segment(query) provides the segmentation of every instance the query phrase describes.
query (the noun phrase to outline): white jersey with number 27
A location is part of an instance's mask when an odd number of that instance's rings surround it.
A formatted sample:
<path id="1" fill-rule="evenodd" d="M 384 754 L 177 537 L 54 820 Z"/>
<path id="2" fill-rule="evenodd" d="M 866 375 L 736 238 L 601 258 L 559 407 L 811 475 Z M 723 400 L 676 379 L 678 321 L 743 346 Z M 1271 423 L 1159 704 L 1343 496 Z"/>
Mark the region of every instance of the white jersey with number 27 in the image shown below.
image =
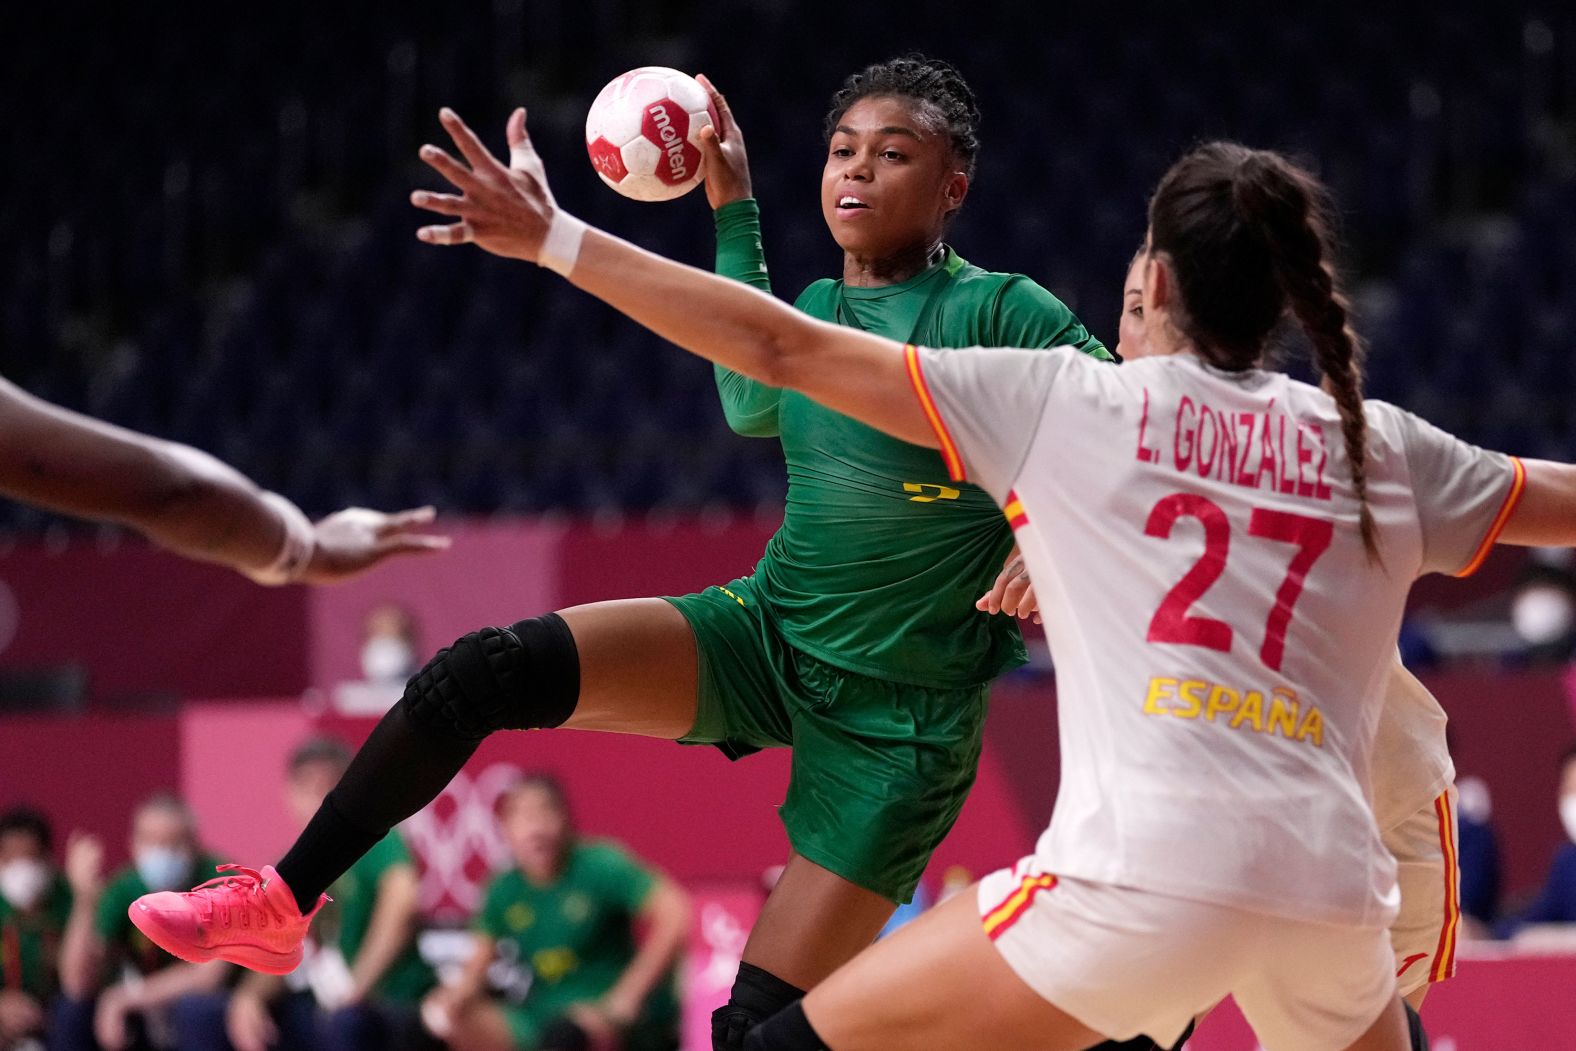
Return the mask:
<path id="1" fill-rule="evenodd" d="M 1470 573 L 1490 548 L 1518 498 L 1525 475 L 1520 461 L 1468 445 L 1391 405 L 1368 401 L 1368 499 L 1378 532 L 1378 557 L 1365 550 L 1337 406 L 1322 390 L 1273 371 L 1216 371 L 1188 353 L 1111 367 L 1070 351 L 907 349 L 909 372 L 954 475 L 980 484 L 1005 508 L 1031 573 L 1058 674 L 1062 778 L 1055 813 L 1036 850 L 1046 868 L 1060 875 L 1320 922 L 1384 927 L 1398 901 L 1394 861 L 1383 845 L 1370 808 L 1370 756 L 1408 589 L 1422 572 Z"/>

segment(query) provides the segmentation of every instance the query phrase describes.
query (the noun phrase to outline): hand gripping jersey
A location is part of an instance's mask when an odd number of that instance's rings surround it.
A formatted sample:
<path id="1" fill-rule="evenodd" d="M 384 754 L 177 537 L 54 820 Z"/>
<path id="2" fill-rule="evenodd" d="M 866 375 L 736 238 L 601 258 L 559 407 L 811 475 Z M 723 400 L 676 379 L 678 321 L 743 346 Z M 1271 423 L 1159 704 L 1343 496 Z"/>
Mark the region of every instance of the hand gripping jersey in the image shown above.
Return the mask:
<path id="1" fill-rule="evenodd" d="M 1519 496 L 1525 475 L 1519 461 L 1470 446 L 1389 405 L 1369 401 L 1369 501 L 1380 534 L 1380 562 L 1364 551 L 1336 406 L 1322 391 L 1274 372 L 1219 372 L 1188 353 L 1104 369 L 1071 351 L 909 350 L 910 373 L 954 475 L 976 480 L 1003 505 L 1031 570 L 1060 678 L 1061 787 L 1054 818 L 1036 848 L 1046 868 L 1058 874 L 1313 921 L 1372 926 L 1388 925 L 1397 907 L 1395 869 L 1369 810 L 1370 756 L 1406 595 L 1414 578 L 1425 572 L 1470 573 L 1487 553 Z"/>

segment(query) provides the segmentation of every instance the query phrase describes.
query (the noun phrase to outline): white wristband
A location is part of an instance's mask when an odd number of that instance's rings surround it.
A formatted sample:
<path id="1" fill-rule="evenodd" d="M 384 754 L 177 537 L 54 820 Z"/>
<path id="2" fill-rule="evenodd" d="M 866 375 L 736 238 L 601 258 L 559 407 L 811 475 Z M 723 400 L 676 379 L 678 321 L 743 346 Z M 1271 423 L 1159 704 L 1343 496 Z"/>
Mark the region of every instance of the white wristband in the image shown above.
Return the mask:
<path id="1" fill-rule="evenodd" d="M 309 563 L 315 547 L 315 536 L 312 524 L 305 514 L 290 500 L 274 492 L 264 492 L 261 498 L 278 514 L 284 529 L 284 536 L 279 553 L 270 565 L 253 569 L 241 569 L 241 572 L 258 584 L 276 586 L 291 583 L 299 579 Z"/>
<path id="2" fill-rule="evenodd" d="M 564 277 L 568 277 L 578 258 L 582 240 L 588 225 L 561 209 L 556 209 L 544 241 L 538 262 L 540 266 L 554 271 Z"/>

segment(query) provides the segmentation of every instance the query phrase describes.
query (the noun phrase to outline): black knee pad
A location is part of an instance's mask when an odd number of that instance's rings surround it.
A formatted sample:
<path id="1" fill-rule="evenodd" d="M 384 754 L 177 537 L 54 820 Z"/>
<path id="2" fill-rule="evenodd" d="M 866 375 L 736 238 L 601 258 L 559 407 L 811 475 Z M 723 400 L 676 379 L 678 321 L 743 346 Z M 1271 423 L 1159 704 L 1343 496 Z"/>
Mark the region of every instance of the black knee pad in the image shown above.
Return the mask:
<path id="1" fill-rule="evenodd" d="M 742 1046 L 743 1051 L 826 1051 L 826 1046 L 809 1022 L 804 1012 L 801 1001 L 796 1001 L 750 1031 Z"/>
<path id="2" fill-rule="evenodd" d="M 729 1002 L 713 1012 L 712 1019 L 713 1051 L 742 1051 L 747 1033 L 762 1022 L 802 997 L 804 992 L 755 965 L 741 962 L 731 993 Z"/>
<path id="3" fill-rule="evenodd" d="M 548 614 L 503 628 L 489 627 L 467 634 L 440 651 L 408 682 L 400 704 L 412 722 L 430 732 L 465 741 L 479 741 L 495 730 L 549 728 L 561 725 L 573 712 L 579 693 L 579 659 L 572 633 L 558 614 Z"/>

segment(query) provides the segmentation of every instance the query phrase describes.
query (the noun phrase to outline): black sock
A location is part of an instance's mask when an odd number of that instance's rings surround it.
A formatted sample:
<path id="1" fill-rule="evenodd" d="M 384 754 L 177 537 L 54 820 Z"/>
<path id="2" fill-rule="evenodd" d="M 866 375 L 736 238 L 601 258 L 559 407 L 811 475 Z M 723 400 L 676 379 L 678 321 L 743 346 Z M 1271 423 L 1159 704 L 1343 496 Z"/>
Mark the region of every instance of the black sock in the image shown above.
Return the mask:
<path id="1" fill-rule="evenodd" d="M 744 1048 L 748 1051 L 827 1051 L 826 1047 L 807 1019 L 800 999 L 753 1029 L 746 1038 Z"/>
<path id="2" fill-rule="evenodd" d="M 1408 1002 L 1403 999 L 1403 1005 L 1407 1016 L 1410 1045 L 1413 1051 L 1429 1051 L 1429 1046 L 1426 1034 L 1418 1011 Z"/>
<path id="3" fill-rule="evenodd" d="M 307 826 L 275 868 L 291 890 L 303 915 L 314 907 L 320 894 L 396 825 L 432 801 L 463 766 L 481 742 L 422 732 L 410 719 L 403 704 L 398 704 L 384 716 Z"/>

